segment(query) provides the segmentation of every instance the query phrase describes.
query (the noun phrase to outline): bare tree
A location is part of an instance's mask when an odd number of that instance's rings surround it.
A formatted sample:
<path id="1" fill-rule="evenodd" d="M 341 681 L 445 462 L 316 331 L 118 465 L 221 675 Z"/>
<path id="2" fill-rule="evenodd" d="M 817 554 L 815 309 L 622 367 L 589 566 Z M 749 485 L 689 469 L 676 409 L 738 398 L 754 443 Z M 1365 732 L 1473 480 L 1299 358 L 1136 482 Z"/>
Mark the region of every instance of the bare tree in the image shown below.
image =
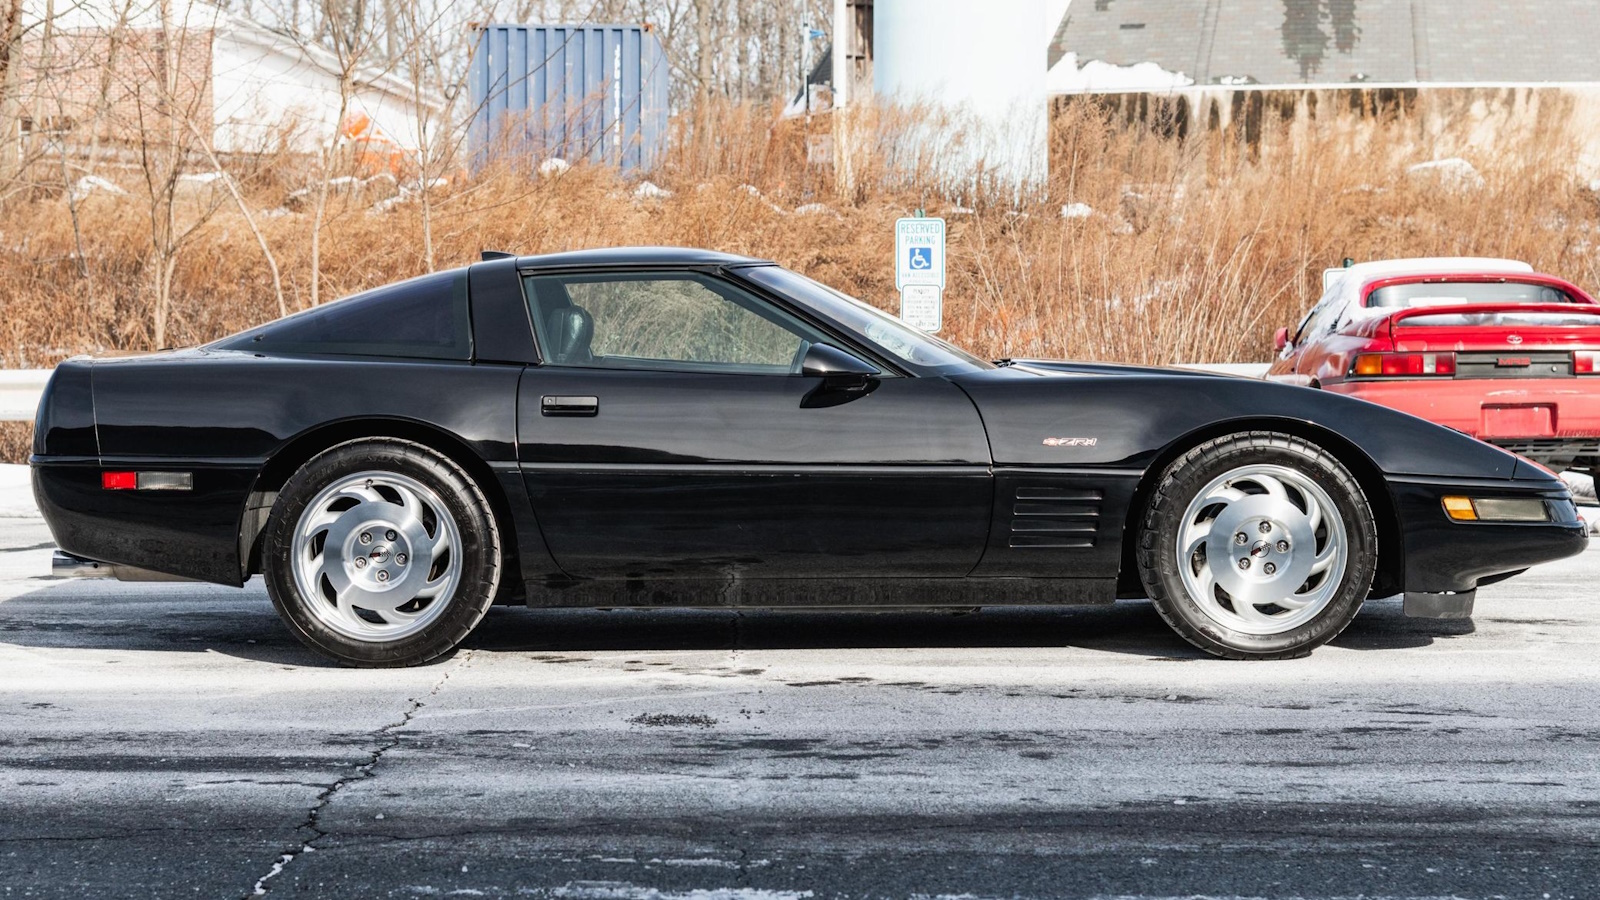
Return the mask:
<path id="1" fill-rule="evenodd" d="M 187 122 L 203 121 L 209 129 L 209 72 L 196 72 L 189 62 L 200 47 L 209 44 L 211 26 L 198 28 L 187 17 L 175 19 L 171 0 L 159 0 L 159 24 L 153 33 L 138 36 L 132 43 L 136 51 L 132 76 L 138 80 L 131 92 L 137 139 L 137 164 L 143 183 L 150 237 L 153 302 L 151 335 L 154 346 L 165 347 L 171 309 L 173 277 L 184 248 L 220 205 L 219 193 L 213 187 L 216 179 L 227 177 L 218 171 L 209 178 L 195 179 L 189 169 L 195 146 Z M 186 12 L 195 8 L 185 4 Z"/>
<path id="2" fill-rule="evenodd" d="M 19 62 L 23 29 L 24 0 L 9 0 L 0 16 L 0 126 L 6 130 L 0 138 L 0 178 L 15 179 L 20 167 L 18 139 L 19 135 L 19 99 L 21 78 Z"/>
<path id="3" fill-rule="evenodd" d="M 380 39 L 365 17 L 365 4 L 360 0 L 325 0 L 322 10 L 322 28 L 329 49 L 333 54 L 339 101 L 331 135 L 321 148 L 310 238 L 310 268 L 309 302 L 313 306 L 320 304 L 322 233 L 327 214 L 333 165 L 339 148 L 339 133 L 351 108 L 351 103 L 357 84 L 358 72 L 369 65 L 369 57 Z"/>

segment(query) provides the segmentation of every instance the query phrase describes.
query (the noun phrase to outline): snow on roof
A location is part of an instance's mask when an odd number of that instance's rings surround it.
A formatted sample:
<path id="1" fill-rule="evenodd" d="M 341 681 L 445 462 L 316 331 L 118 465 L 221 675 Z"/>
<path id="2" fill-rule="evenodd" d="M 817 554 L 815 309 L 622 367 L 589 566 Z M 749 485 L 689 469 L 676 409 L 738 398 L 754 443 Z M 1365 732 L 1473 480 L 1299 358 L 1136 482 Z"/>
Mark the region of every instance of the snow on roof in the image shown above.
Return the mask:
<path id="1" fill-rule="evenodd" d="M 1600 4 L 1592 0 L 1408 0 L 1094 0 L 1080 0 L 1068 6 L 1048 49 L 1051 63 L 1067 52 L 1122 68 L 1149 63 L 1168 71 L 1182 71 L 1198 85 L 1281 87 L 1315 85 L 1329 88 L 1384 85 L 1452 85 L 1600 83 Z M 1150 88 L 1095 87 L 1094 91 L 1144 91 Z"/>
<path id="2" fill-rule="evenodd" d="M 1423 257 L 1371 261 L 1357 264 L 1343 269 L 1329 270 L 1332 281 L 1330 289 L 1338 290 L 1343 297 L 1345 307 L 1340 324 L 1354 320 L 1389 315 L 1393 310 L 1363 308 L 1359 302 L 1362 289 L 1372 282 L 1392 277 L 1416 275 L 1485 274 L 1530 274 L 1535 271 L 1529 263 L 1501 258 L 1455 257 Z"/>
<path id="3" fill-rule="evenodd" d="M 1054 93 L 1141 91 L 1160 92 L 1193 85 L 1194 80 L 1181 72 L 1169 72 L 1153 61 L 1124 66 L 1094 59 L 1078 64 L 1078 55 L 1074 52 L 1066 52 L 1049 70 L 1047 76 L 1047 90 Z"/>
<path id="4" fill-rule="evenodd" d="M 1424 257 L 1381 260 L 1360 263 L 1343 270 L 1340 276 L 1342 280 L 1353 275 L 1355 283 L 1366 283 L 1383 278 L 1405 275 L 1420 274 L 1486 273 L 1531 273 L 1535 270 L 1530 264 L 1521 261 L 1501 258 L 1455 257 Z"/>

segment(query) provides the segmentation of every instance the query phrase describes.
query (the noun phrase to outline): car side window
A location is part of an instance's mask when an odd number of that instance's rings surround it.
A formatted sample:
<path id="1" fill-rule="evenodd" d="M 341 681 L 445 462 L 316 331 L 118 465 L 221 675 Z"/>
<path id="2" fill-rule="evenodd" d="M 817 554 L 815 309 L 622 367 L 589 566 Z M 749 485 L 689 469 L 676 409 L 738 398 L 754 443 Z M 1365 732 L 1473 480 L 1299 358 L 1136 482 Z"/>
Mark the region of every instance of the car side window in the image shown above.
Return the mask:
<path id="1" fill-rule="evenodd" d="M 1301 322 L 1295 334 L 1293 343 L 1298 346 L 1315 337 L 1318 331 L 1337 319 L 1337 311 L 1340 306 L 1338 285 L 1334 284 L 1318 301 Z"/>
<path id="2" fill-rule="evenodd" d="M 464 269 L 434 273 L 374 289 L 313 308 L 216 342 L 212 346 L 223 349 L 307 354 L 376 356 L 467 361 L 471 356 L 467 279 Z"/>
<path id="3" fill-rule="evenodd" d="M 811 328 L 755 296 L 727 282 L 695 272 L 528 276 L 523 281 L 545 362 L 556 365 L 633 369 L 639 368 L 741 374 L 788 374 L 795 371 L 806 346 L 825 339 Z"/>

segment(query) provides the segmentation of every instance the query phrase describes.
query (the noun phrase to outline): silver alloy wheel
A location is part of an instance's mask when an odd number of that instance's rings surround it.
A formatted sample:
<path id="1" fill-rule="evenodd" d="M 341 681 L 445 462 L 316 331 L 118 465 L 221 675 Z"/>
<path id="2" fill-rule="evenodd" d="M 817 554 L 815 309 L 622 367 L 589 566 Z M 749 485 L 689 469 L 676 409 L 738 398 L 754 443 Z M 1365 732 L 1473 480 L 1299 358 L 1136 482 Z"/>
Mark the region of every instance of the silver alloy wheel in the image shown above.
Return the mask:
<path id="1" fill-rule="evenodd" d="M 311 613 L 325 626 L 349 639 L 383 643 L 408 636 L 425 628 L 445 611 L 461 579 L 460 529 L 436 492 L 413 478 L 393 472 L 369 471 L 347 476 L 324 488 L 307 504 L 294 531 L 291 566 L 295 582 Z"/>
<path id="2" fill-rule="evenodd" d="M 1191 598 L 1208 617 L 1231 630 L 1255 635 L 1280 635 L 1310 622 L 1327 607 L 1339 590 L 1348 562 L 1348 543 L 1343 519 L 1329 494 L 1303 473 L 1282 465 L 1258 464 L 1233 469 L 1210 482 L 1185 509 L 1175 548 L 1183 581 Z"/>

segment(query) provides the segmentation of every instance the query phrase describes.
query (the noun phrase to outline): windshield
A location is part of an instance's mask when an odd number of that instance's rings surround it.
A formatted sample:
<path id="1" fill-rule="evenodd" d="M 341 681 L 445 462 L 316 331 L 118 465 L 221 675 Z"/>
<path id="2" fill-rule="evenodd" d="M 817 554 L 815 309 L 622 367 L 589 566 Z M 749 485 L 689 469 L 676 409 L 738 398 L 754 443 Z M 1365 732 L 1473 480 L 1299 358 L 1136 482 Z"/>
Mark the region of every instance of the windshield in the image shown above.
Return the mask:
<path id="1" fill-rule="evenodd" d="M 994 368 L 992 363 L 978 358 L 942 340 L 907 325 L 884 311 L 797 273 L 775 266 L 762 266 L 743 269 L 740 274 L 755 283 L 802 301 L 849 332 L 902 361 L 943 373 L 978 368 Z"/>
<path id="2" fill-rule="evenodd" d="M 1564 291 L 1548 285 L 1515 282 L 1432 282 L 1391 285 L 1372 290 L 1365 305 L 1370 308 L 1391 308 L 1460 305 L 1478 303 L 1526 303 L 1553 304 L 1577 302 Z"/>

